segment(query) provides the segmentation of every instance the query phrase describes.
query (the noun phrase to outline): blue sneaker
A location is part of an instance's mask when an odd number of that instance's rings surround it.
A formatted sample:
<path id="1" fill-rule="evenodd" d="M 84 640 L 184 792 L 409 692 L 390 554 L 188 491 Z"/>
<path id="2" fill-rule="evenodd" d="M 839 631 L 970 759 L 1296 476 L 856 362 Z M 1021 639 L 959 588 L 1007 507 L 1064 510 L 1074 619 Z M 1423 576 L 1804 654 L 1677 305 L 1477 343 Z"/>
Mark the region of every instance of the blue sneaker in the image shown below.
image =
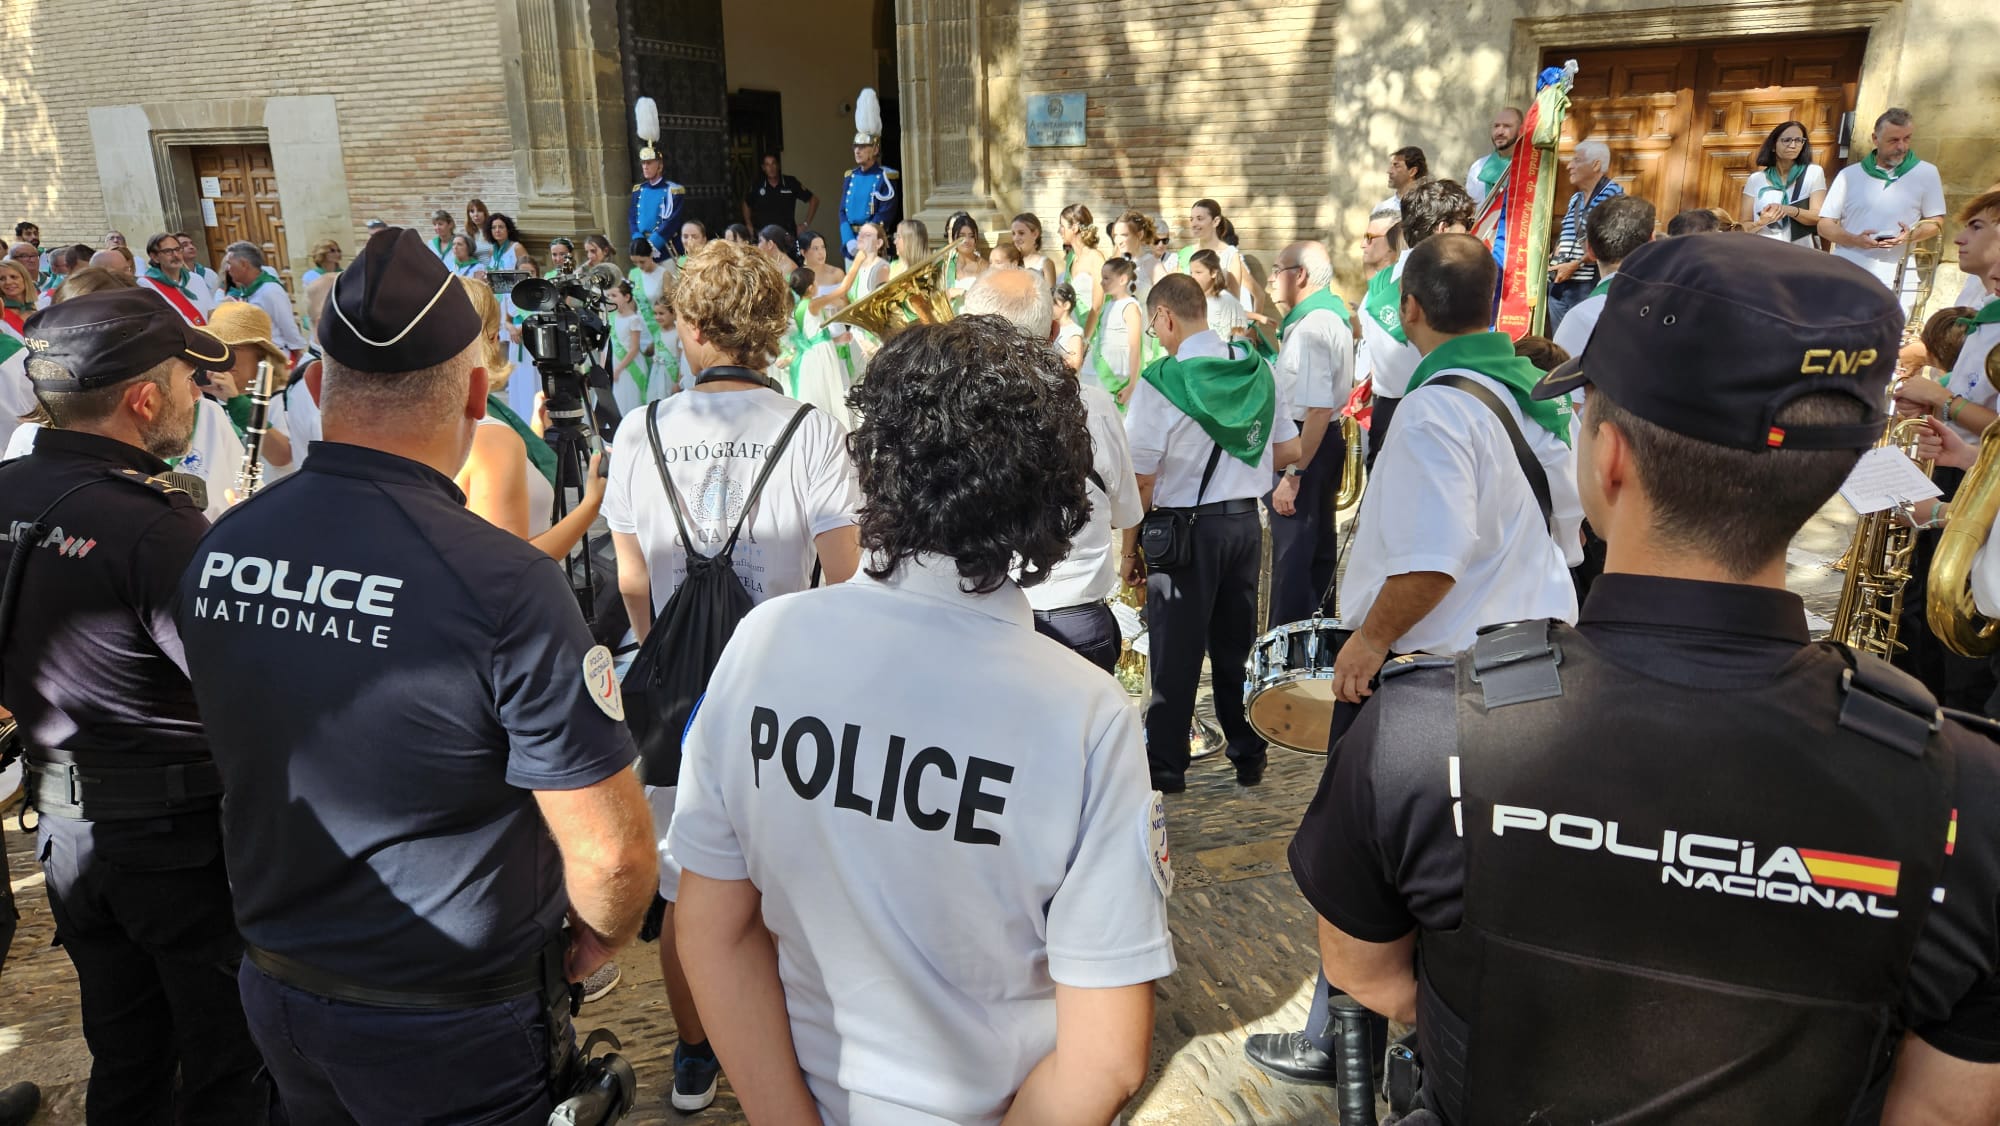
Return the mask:
<path id="1" fill-rule="evenodd" d="M 683 1044 L 677 1044 L 673 1055 L 674 1083 L 669 1102 L 677 1111 L 692 1112 L 707 1108 L 715 1100 L 721 1068 L 719 1060 L 712 1055 L 699 1057 L 688 1054 Z"/>

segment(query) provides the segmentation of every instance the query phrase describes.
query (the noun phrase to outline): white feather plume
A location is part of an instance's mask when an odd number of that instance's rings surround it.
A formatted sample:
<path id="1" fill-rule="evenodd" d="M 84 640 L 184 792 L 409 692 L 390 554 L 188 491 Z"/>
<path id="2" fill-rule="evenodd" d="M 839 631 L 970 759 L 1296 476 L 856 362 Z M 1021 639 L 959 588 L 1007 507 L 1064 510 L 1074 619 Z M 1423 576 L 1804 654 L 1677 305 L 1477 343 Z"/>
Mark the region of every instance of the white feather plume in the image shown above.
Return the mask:
<path id="1" fill-rule="evenodd" d="M 883 129 L 883 119 L 877 92 L 872 88 L 863 88 L 857 99 L 855 109 L 855 121 L 857 133 L 872 136 L 879 136 Z"/>
<path id="2" fill-rule="evenodd" d="M 648 142 L 655 143 L 661 138 L 661 128 L 657 105 L 651 97 L 642 97 L 637 100 L 634 109 L 638 136 Z"/>

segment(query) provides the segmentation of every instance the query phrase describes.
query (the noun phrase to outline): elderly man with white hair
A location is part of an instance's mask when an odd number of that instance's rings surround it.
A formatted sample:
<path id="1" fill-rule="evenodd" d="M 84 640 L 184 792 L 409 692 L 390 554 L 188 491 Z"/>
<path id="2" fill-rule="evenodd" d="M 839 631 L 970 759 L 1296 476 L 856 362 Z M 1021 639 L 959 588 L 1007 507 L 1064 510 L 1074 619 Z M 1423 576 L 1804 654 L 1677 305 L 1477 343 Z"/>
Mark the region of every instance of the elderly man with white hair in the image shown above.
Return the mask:
<path id="1" fill-rule="evenodd" d="M 1269 498 L 1272 547 L 1269 625 L 1308 619 L 1331 586 L 1338 561 L 1333 504 L 1340 488 L 1344 446 L 1333 420 L 1352 388 L 1353 332 L 1349 308 L 1331 289 L 1333 270 L 1327 247 L 1318 241 L 1298 241 L 1284 248 L 1275 259 L 1270 280 L 1274 300 L 1288 310 L 1279 326 L 1280 350 L 1273 368 L 1281 403 L 1288 403 L 1300 433 L 1301 452 L 1297 463 L 1278 466 Z"/>
<path id="2" fill-rule="evenodd" d="M 1109 672 L 1114 671 L 1121 652 L 1120 630 L 1106 600 L 1117 589 L 1124 556 L 1136 553 L 1136 529 L 1144 514 L 1123 421 L 1111 395 L 1092 382 L 1079 382 L 1092 442 L 1092 478 L 1085 485 L 1091 508 L 1088 524 L 1075 536 L 1069 555 L 1053 568 L 1044 582 L 1023 588 L 1033 611 L 1037 631 L 1063 644 Z M 1054 340 L 1053 299 L 1039 272 L 1008 266 L 984 270 L 965 294 L 963 315 L 999 315 L 1039 340 Z M 1114 530 L 1127 532 L 1114 538 Z"/>
<path id="3" fill-rule="evenodd" d="M 275 273 L 268 268 L 262 250 L 254 243 L 240 240 L 225 248 L 223 270 L 230 283 L 227 293 L 229 298 L 246 301 L 261 308 L 272 320 L 272 342 L 289 354 L 293 363 L 309 344 L 293 311 L 289 295 Z"/>
<path id="4" fill-rule="evenodd" d="M 1550 277 L 1548 319 L 1545 331 L 1552 337 L 1566 312 L 1590 294 L 1599 279 L 1597 265 L 1586 261 L 1586 225 L 1589 212 L 1606 199 L 1624 192 L 1610 177 L 1610 153 L 1607 144 L 1593 136 L 1577 143 L 1567 165 L 1569 180 L 1574 190 L 1563 218 L 1560 239 L 1549 263 Z"/>

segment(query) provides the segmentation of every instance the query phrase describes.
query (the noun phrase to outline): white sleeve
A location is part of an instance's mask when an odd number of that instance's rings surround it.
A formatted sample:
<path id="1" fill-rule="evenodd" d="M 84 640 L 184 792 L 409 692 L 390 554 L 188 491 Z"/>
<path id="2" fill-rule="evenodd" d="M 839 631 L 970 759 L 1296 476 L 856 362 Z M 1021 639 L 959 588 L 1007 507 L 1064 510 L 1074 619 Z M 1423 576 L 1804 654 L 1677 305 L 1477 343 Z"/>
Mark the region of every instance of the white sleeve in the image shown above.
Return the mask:
<path id="1" fill-rule="evenodd" d="M 1573 358 L 1580 355 L 1588 341 L 1591 329 L 1595 326 L 1593 320 L 1590 325 L 1583 324 L 1583 319 L 1565 316 L 1553 337 L 1552 343 L 1561 348 Z"/>
<path id="2" fill-rule="evenodd" d="M 1819 211 L 1821 218 L 1840 219 L 1843 213 L 1848 184 L 1851 179 L 1844 168 L 1834 179 Z"/>
<path id="3" fill-rule="evenodd" d="M 1347 370 L 1345 350 L 1338 343 L 1346 338 L 1347 326 L 1332 313 L 1315 314 L 1310 319 L 1313 323 L 1300 325 L 1296 377 L 1291 387 L 1296 398 L 1292 406 L 1305 409 L 1338 408 L 1351 388 L 1351 376 Z"/>
<path id="4" fill-rule="evenodd" d="M 746 635 L 754 631 L 757 611 L 744 619 L 717 665 L 706 695 L 698 702 L 686 732 L 674 809 L 669 826 L 654 826 L 655 835 L 666 833 L 669 852 L 682 868 L 716 880 L 747 880 L 750 874 L 736 826 L 730 821 L 723 789 L 723 775 L 739 758 L 725 751 L 746 745 L 749 732 L 741 730 L 743 717 L 732 690 L 738 661 L 731 659 L 746 650 Z"/>
<path id="5" fill-rule="evenodd" d="M 1165 837 L 1158 836 L 1161 859 L 1154 858 L 1154 818 L 1162 822 L 1158 832 L 1164 834 L 1164 812 L 1147 782 L 1145 754 L 1137 710 L 1113 706 L 1086 759 L 1084 803 L 1075 852 L 1063 881 L 1047 907 L 1048 973 L 1058 984 L 1078 988 L 1114 988 L 1158 980 L 1172 973 L 1175 963 L 1167 922 Z"/>
<path id="6" fill-rule="evenodd" d="M 1976 550 L 1970 570 L 1970 583 L 1976 607 L 1980 613 L 1989 617 L 2000 617 L 2000 549 L 1995 549 L 1995 538 L 1990 535 Z"/>
<path id="7" fill-rule="evenodd" d="M 814 445 L 809 450 L 811 461 L 802 463 L 806 470 L 805 495 L 810 534 L 815 537 L 826 532 L 855 524 L 861 500 L 855 468 L 847 453 L 845 429 L 829 416 L 821 415 L 825 420 L 814 428 Z"/>
<path id="8" fill-rule="evenodd" d="M 1487 194 L 1486 186 L 1481 182 L 1478 173 L 1487 158 L 1483 157 L 1474 161 L 1468 168 L 1464 181 L 1464 186 L 1476 205 L 1483 204 Z"/>
<path id="9" fill-rule="evenodd" d="M 1807 168 L 1804 187 L 1804 192 L 1808 203 L 1812 194 L 1827 189 L 1827 182 L 1824 169 L 1814 163 Z"/>
<path id="10" fill-rule="evenodd" d="M 1920 218 L 1940 217 L 1946 215 L 1946 204 L 1939 172 L 1934 165 L 1926 165 L 1921 201 Z"/>
<path id="11" fill-rule="evenodd" d="M 1382 447 L 1368 487 L 1380 491 L 1379 508 L 1395 526 L 1387 537 L 1388 555 L 1382 572 L 1387 576 L 1428 571 L 1461 578 L 1470 560 L 1479 552 L 1478 517 L 1479 477 L 1467 436 L 1453 432 L 1452 423 L 1412 394 L 1399 409 L 1394 424 L 1395 440 Z M 1475 402 L 1473 408 L 1485 413 Z"/>
<path id="12" fill-rule="evenodd" d="M 1114 409 L 1108 419 L 1096 411 L 1090 412 L 1089 427 L 1093 443 L 1093 464 L 1106 490 L 1110 507 L 1111 525 L 1115 530 L 1136 526 L 1143 517 L 1129 446 L 1124 428 L 1119 422 Z"/>
<path id="13" fill-rule="evenodd" d="M 646 412 L 640 411 L 630 415 L 619 429 L 619 440 L 612 445 L 605 492 L 601 502 L 600 512 L 608 527 L 615 532 L 633 534 L 637 532 L 632 493 L 632 475 L 642 453 L 646 454 L 650 466 L 650 443 L 646 435 Z"/>
<path id="14" fill-rule="evenodd" d="M 1163 395 L 1147 381 L 1140 380 L 1134 389 L 1125 417 L 1125 426 L 1134 472 L 1143 475 L 1158 474 L 1163 461 L 1168 434 L 1179 413 Z"/>

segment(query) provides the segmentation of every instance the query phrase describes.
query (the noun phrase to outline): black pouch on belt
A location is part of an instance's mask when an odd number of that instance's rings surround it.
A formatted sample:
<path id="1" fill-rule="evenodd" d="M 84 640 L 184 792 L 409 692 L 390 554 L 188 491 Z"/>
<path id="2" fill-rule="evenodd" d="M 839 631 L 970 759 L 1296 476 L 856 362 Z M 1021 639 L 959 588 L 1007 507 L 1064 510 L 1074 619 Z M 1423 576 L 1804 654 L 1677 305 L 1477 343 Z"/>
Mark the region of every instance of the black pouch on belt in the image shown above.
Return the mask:
<path id="1" fill-rule="evenodd" d="M 1187 509 L 1157 507 L 1145 515 L 1140 526 L 1139 543 L 1145 563 L 1150 570 L 1166 573 L 1184 567 L 1192 558 L 1192 531 L 1195 520 L 1192 509 L 1200 506 L 1219 461 L 1222 451 L 1217 444 L 1212 450 L 1206 465 L 1194 505 Z"/>

